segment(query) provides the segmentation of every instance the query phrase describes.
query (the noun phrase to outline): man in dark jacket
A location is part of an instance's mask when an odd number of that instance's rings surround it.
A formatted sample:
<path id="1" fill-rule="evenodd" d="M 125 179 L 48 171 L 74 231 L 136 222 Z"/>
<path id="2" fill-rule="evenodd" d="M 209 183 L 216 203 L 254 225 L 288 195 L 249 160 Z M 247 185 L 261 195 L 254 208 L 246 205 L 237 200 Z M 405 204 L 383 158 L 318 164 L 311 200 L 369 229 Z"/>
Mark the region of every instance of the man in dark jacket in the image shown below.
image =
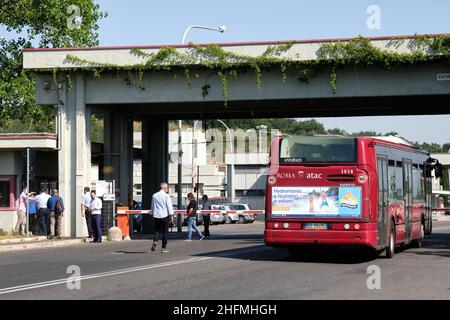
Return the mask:
<path id="1" fill-rule="evenodd" d="M 64 206 L 63 199 L 59 196 L 59 192 L 57 189 L 53 189 L 52 194 L 47 203 L 47 206 L 50 212 L 49 216 L 50 218 L 50 234 L 48 238 L 51 239 L 56 236 L 57 239 L 61 239 L 61 226 L 64 210 Z"/>

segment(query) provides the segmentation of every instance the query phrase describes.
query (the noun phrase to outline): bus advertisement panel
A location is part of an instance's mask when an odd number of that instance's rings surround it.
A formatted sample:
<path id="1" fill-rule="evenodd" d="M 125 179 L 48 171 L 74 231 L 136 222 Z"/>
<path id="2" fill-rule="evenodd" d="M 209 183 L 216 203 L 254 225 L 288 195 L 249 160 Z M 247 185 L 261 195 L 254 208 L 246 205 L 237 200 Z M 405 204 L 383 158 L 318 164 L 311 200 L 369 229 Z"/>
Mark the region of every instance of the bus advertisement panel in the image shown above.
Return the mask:
<path id="1" fill-rule="evenodd" d="M 361 187 L 357 187 L 353 186 L 345 187 L 330 186 L 326 187 L 296 187 L 278 186 L 272 188 L 272 218 L 355 218 L 360 218 L 362 213 L 361 206 Z"/>

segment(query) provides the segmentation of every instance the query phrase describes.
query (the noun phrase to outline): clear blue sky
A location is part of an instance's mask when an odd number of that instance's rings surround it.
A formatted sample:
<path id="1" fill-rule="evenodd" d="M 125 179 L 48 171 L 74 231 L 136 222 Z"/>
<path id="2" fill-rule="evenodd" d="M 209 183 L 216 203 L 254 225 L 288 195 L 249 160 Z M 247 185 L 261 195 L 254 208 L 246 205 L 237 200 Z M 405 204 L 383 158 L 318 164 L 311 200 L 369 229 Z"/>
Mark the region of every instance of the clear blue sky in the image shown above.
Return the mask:
<path id="1" fill-rule="evenodd" d="M 450 0 L 444 0 L 316 0 L 312 1 L 262 0 L 257 1 L 233 0 L 219 1 L 189 0 L 131 0 L 127 1 L 117 0 L 95 0 L 110 15 L 100 23 L 100 39 L 102 45 L 179 44 L 185 28 L 192 24 L 212 26 L 226 25 L 228 29 L 224 34 L 194 29 L 189 35 L 188 41 L 197 42 L 224 42 L 307 39 L 334 37 L 396 35 L 419 33 L 450 33 Z M 369 30 L 366 25 L 366 21 L 369 16 L 366 12 L 369 5 L 378 5 L 381 11 L 381 28 L 377 30 Z"/>

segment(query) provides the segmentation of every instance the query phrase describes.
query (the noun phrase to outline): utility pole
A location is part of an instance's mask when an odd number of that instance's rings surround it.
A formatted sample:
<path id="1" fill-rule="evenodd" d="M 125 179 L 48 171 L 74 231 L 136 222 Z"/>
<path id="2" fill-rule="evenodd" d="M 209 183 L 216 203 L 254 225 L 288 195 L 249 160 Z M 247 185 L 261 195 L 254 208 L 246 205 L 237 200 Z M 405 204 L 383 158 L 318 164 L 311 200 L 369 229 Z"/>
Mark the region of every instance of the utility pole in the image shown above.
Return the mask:
<path id="1" fill-rule="evenodd" d="M 26 207 L 27 212 L 26 225 L 26 231 L 27 237 L 29 234 L 29 223 L 30 225 L 29 218 L 29 191 L 30 171 L 30 148 L 27 148 L 26 151 L 26 181 L 27 191 L 26 196 L 27 196 L 26 200 L 26 204 L 27 208 Z"/>
<path id="2" fill-rule="evenodd" d="M 181 210 L 182 206 L 182 157 L 183 153 L 182 148 L 182 122 L 180 119 L 178 122 L 178 173 L 177 194 L 177 206 L 178 210 Z M 177 232 L 182 232 L 182 223 L 183 215 L 179 212 L 177 215 Z"/>

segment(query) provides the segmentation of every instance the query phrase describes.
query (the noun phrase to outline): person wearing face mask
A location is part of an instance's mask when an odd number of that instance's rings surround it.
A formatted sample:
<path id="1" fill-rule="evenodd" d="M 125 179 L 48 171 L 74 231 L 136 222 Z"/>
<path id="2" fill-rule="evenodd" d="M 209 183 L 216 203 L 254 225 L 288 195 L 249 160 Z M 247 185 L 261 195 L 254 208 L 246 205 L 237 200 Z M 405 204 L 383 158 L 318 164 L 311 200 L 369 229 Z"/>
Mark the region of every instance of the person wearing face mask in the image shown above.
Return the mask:
<path id="1" fill-rule="evenodd" d="M 91 221 L 92 225 L 93 239 L 92 243 L 101 243 L 102 241 L 101 217 L 102 201 L 102 200 L 96 196 L 96 192 L 95 190 L 91 190 L 91 201 L 89 210 L 91 214 Z"/>

